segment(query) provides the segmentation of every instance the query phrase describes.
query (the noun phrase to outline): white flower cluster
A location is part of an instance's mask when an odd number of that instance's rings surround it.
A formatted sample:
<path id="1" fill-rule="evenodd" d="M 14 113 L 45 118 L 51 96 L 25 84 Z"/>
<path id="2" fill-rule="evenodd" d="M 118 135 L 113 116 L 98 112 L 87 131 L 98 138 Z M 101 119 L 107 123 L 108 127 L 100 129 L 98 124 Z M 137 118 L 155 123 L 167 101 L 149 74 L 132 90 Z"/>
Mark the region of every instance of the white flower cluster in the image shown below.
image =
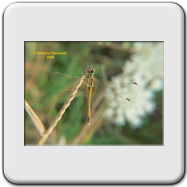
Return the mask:
<path id="1" fill-rule="evenodd" d="M 112 77 L 110 92 L 114 94 L 108 98 L 110 100 L 110 104 L 106 111 L 105 116 L 114 123 L 118 125 L 125 125 L 127 121 L 134 128 L 141 127 L 143 120 L 147 114 L 153 113 L 156 108 L 155 97 L 155 92 L 163 89 L 163 42 L 135 42 L 133 48 L 133 55 L 131 56 L 131 60 L 127 60 L 123 68 L 123 72 L 119 75 Z M 133 82 L 138 83 L 138 85 L 134 84 L 131 88 L 127 84 Z M 130 107 L 126 107 L 126 103 L 131 103 Z M 130 98 L 131 101 L 129 101 L 125 98 Z M 117 99 L 120 98 L 120 100 Z"/>

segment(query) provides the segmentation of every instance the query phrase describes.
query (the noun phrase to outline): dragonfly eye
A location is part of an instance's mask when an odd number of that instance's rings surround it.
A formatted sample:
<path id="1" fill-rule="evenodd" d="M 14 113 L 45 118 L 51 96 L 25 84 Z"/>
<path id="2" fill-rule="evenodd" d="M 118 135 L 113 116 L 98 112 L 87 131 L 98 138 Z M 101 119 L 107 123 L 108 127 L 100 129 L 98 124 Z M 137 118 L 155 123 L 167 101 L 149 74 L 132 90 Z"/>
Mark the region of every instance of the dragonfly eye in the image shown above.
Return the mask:
<path id="1" fill-rule="evenodd" d="M 85 69 L 84 73 L 87 74 L 93 73 L 92 74 L 95 72 L 95 69 L 90 66 L 91 67 L 87 67 L 87 69 Z"/>
<path id="2" fill-rule="evenodd" d="M 85 72 L 83 73 L 87 74 L 88 70 L 87 69 L 83 71 Z"/>
<path id="3" fill-rule="evenodd" d="M 92 68 L 91 73 L 94 73 L 96 71 L 93 69 Z"/>

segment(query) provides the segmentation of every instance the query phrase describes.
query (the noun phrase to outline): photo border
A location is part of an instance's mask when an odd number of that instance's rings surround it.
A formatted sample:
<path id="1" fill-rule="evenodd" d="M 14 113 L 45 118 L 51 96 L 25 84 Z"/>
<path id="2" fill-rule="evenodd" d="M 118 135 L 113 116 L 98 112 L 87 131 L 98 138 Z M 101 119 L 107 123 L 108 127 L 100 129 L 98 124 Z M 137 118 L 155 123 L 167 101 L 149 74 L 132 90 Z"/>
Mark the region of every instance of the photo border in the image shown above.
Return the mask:
<path id="1" fill-rule="evenodd" d="M 4 173 L 8 180 L 15 183 L 42 182 L 46 183 L 53 182 L 61 183 L 66 182 L 74 183 L 78 182 L 85 183 L 89 182 L 130 183 L 172 183 L 181 178 L 184 171 L 184 152 L 183 148 L 184 132 L 182 104 L 183 95 L 181 94 L 183 79 L 182 74 L 184 50 L 184 16 L 182 10 L 178 5 L 170 3 L 163 4 L 155 3 L 111 3 L 53 3 L 55 4 L 16 3 L 9 6 L 4 13 L 4 74 L 5 80 L 4 89 L 5 91 L 4 98 Z M 24 41 L 90 41 L 90 37 L 94 41 L 164 41 L 164 146 L 54 146 L 24 146 L 24 73 Z M 47 29 L 47 18 L 53 20 L 57 28 L 52 27 Z M 56 18 L 57 13 L 62 17 L 68 15 L 61 26 Z M 95 21 L 95 17 L 103 18 L 102 8 L 106 16 L 104 24 L 102 18 Z M 38 19 L 42 14 L 46 18 L 42 22 Z M 97 8 L 96 14 L 93 15 L 95 8 Z M 75 29 L 77 25 L 80 25 L 79 29 Z M 173 87 L 174 82 L 179 83 Z M 111 15 L 111 10 L 116 13 Z M 33 15 L 33 7 L 36 10 Z M 131 13 L 136 10 L 136 14 Z M 141 27 L 136 27 L 139 23 Z M 117 17 L 121 14 L 121 18 Z M 64 34 L 62 37 L 62 30 Z"/>

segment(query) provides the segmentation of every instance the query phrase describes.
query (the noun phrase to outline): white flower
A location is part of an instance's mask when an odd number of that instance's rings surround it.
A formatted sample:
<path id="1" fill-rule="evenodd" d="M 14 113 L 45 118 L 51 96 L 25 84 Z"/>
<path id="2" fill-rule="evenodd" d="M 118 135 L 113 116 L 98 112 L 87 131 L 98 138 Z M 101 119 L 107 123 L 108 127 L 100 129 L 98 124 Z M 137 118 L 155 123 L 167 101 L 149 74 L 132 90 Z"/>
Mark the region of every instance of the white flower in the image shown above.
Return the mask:
<path id="1" fill-rule="evenodd" d="M 119 125 L 125 125 L 126 121 L 131 124 L 133 128 L 141 127 L 144 121 L 144 118 L 149 114 L 154 112 L 156 108 L 155 97 L 155 92 L 163 89 L 163 42 L 135 42 L 132 50 L 135 54 L 131 55 L 131 60 L 126 61 L 125 65 L 123 67 L 123 72 L 119 75 L 112 77 L 110 92 L 114 95 L 109 97 L 110 105 L 106 111 L 105 116 L 113 122 Z M 137 82 L 141 89 L 137 92 L 133 87 L 140 88 L 138 86 L 131 84 L 130 87 L 126 84 L 134 81 Z M 132 106 L 126 107 L 128 103 L 132 103 Z M 130 98 L 131 100 L 130 102 L 125 98 Z"/>

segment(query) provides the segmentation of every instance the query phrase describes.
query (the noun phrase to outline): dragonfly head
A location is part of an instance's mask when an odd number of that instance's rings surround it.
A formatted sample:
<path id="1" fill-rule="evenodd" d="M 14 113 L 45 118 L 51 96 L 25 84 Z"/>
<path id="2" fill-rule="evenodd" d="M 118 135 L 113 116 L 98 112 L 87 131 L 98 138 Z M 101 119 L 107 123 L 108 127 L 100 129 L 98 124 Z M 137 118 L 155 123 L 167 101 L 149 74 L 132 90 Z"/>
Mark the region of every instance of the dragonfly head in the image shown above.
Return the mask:
<path id="1" fill-rule="evenodd" d="M 91 78 L 94 74 L 95 73 L 95 69 L 91 66 L 87 66 L 85 70 L 84 69 L 84 74 L 85 74 L 87 78 Z"/>

